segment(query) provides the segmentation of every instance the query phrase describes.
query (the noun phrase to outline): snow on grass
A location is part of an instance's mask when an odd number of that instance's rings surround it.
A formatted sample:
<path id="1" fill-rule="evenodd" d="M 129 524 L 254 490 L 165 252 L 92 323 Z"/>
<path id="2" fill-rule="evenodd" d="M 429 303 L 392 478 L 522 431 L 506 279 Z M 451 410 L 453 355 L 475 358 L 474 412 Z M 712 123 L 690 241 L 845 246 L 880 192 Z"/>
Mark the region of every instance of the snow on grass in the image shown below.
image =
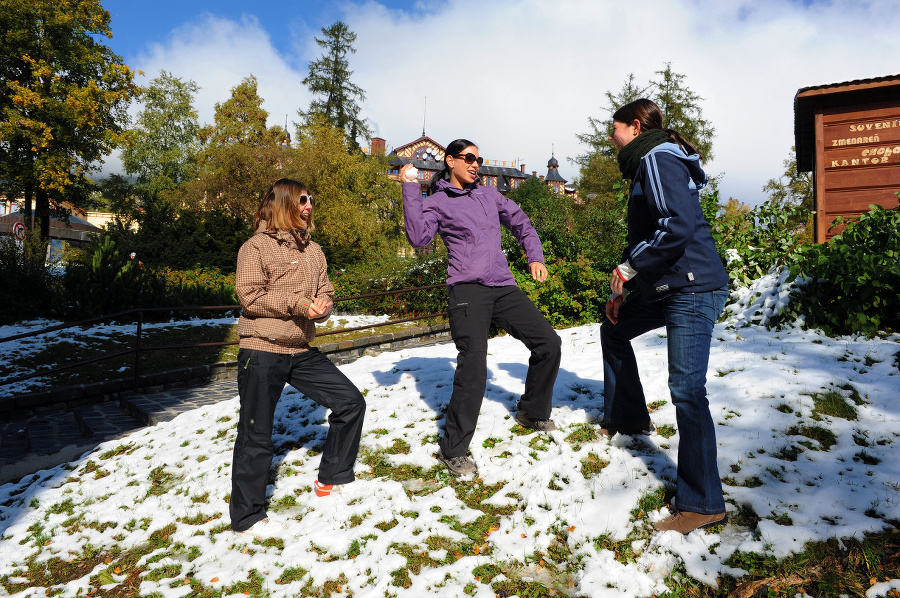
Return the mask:
<path id="1" fill-rule="evenodd" d="M 452 387 L 456 353 L 451 344 L 379 354 L 340 367 L 364 392 L 368 406 L 355 481 L 327 499 L 312 493 L 326 431 L 326 410 L 287 386 L 278 405 L 273 435 L 277 450 L 269 490 L 269 514 L 288 523 L 285 538 L 260 541 L 234 535 L 229 524 L 230 466 L 238 407 L 237 397 L 104 444 L 74 462 L 0 487 L 0 578 L 10 595 L 77 596 L 123 584 L 139 585 L 141 595 L 176 597 L 201 594 L 287 596 L 334 593 L 358 596 L 493 596 L 498 589 L 551 588 L 560 596 L 650 596 L 665 593 L 682 574 L 714 587 L 722 576 L 744 577 L 734 555 L 755 553 L 781 559 L 804 550 L 805 542 L 858 537 L 900 525 L 900 338 L 830 338 L 814 331 L 735 327 L 733 321 L 714 330 L 708 383 L 730 523 L 686 535 L 652 532 L 652 523 L 668 515 L 679 438 L 667 387 L 666 338 L 662 329 L 634 341 L 656 432 L 648 436 L 599 436 L 595 430 L 603 410 L 599 325 L 560 330 L 564 355 L 554 394 L 553 417 L 560 430 L 547 434 L 526 431 L 512 421 L 529 359 L 526 348 L 507 335 L 490 340 L 488 387 L 471 450 L 480 478 L 452 480 L 433 457 Z M 84 564 L 53 589 L 33 582 L 56 559 Z M 899 580 L 883 580 L 868 589 L 872 598 L 900 588 Z M 759 297 L 782 284 L 775 278 Z"/>

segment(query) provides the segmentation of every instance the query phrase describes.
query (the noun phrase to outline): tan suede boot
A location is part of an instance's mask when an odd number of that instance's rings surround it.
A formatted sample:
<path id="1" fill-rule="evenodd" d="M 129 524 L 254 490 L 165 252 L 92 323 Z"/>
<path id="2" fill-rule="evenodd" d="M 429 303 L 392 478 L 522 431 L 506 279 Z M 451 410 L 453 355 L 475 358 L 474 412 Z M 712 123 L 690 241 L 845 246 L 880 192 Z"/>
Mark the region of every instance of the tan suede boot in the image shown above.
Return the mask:
<path id="1" fill-rule="evenodd" d="M 696 529 L 704 528 L 715 524 L 727 522 L 727 513 L 722 513 L 707 515 L 699 513 L 684 511 L 677 511 L 668 517 L 654 524 L 654 528 L 659 532 L 674 530 L 683 534 L 687 534 Z"/>

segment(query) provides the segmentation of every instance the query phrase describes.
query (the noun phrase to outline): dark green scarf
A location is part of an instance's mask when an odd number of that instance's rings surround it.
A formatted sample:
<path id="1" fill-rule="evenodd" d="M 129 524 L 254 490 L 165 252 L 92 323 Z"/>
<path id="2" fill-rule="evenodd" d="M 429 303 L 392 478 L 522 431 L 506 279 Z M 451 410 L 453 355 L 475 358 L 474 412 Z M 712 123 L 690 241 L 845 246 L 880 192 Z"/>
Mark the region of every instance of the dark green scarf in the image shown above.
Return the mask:
<path id="1" fill-rule="evenodd" d="M 669 140 L 669 135 L 666 130 L 660 129 L 650 129 L 640 134 L 618 151 L 618 162 L 620 170 L 625 178 L 630 180 L 634 180 L 641 158 L 647 154 L 653 148 Z"/>

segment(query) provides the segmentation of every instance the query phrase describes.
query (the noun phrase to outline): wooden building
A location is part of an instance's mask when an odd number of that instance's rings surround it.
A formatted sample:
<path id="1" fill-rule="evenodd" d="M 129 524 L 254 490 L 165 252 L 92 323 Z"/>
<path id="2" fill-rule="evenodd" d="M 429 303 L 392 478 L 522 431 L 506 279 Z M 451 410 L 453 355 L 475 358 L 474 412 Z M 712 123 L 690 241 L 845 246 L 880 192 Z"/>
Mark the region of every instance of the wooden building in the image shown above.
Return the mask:
<path id="1" fill-rule="evenodd" d="M 900 75 L 801 88 L 795 96 L 795 140 L 798 172 L 813 172 L 815 223 L 814 227 L 815 241 L 821 243 L 840 232 L 840 228 L 829 231 L 832 222 L 839 216 L 851 219 L 868 210 L 868 205 L 877 204 L 887 208 L 895 208 L 898 204 L 896 192 L 900 190 Z"/>

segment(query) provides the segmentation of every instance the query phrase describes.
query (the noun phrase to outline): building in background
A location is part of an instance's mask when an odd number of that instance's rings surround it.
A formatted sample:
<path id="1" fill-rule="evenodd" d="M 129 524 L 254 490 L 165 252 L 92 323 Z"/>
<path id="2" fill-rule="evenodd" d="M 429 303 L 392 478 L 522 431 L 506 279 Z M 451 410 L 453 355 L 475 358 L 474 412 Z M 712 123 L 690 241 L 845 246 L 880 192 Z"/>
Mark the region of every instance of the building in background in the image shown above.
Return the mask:
<path id="1" fill-rule="evenodd" d="M 478 173 L 483 185 L 495 187 L 498 191 L 505 195 L 519 187 L 527 179 L 537 177 L 544 181 L 555 193 L 576 197 L 576 189 L 566 186 L 566 181 L 558 171 L 558 161 L 552 156 L 548 163 L 548 174 L 539 176 L 536 171 L 526 172 L 524 163 L 513 160 L 494 160 L 486 158 Z M 399 171 L 405 164 L 412 163 L 418 171 L 418 176 L 423 199 L 426 195 L 434 177 L 442 171 L 446 148 L 423 133 L 421 137 L 409 143 L 394 148 L 388 157 L 389 169 L 388 173 L 391 178 L 399 181 Z M 371 141 L 371 155 L 386 155 L 386 140 L 374 136 Z"/>

